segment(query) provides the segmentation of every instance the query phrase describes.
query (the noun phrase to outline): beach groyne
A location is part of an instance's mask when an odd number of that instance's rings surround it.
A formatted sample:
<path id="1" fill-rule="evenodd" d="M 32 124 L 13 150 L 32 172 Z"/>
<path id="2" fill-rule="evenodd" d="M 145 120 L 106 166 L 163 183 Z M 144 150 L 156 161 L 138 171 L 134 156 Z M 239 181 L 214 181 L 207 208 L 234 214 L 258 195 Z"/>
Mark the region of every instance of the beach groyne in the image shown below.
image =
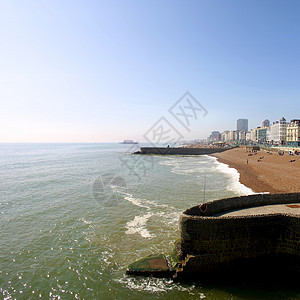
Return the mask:
<path id="1" fill-rule="evenodd" d="M 232 148 L 221 147 L 217 147 L 213 148 L 214 147 L 191 148 L 185 147 L 187 148 L 181 147 L 141 147 L 139 152 L 137 153 L 140 154 L 145 154 L 166 155 L 200 155 L 211 154 L 225 151 Z"/>

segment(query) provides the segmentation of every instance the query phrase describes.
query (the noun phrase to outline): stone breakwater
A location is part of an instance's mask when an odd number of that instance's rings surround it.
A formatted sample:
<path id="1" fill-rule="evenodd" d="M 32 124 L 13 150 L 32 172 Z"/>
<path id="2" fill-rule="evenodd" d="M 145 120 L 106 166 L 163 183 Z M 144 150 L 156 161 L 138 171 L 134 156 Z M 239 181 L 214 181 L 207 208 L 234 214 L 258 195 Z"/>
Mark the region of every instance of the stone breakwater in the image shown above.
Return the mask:
<path id="1" fill-rule="evenodd" d="M 179 222 L 180 230 L 180 239 L 176 244 L 175 255 L 171 254 L 172 261 L 166 264 L 170 266 L 170 272 L 175 280 L 181 280 L 192 276 L 196 273 L 205 276 L 209 274 L 226 274 L 234 272 L 250 273 L 251 268 L 256 272 L 267 269 L 271 270 L 272 274 L 288 274 L 291 268 L 299 275 L 300 249 L 300 193 L 289 193 L 287 194 L 260 194 L 217 200 L 206 203 L 205 207 L 196 206 L 186 210 L 180 216 Z M 129 267 L 126 273 L 139 275 L 139 272 L 135 272 Z M 248 212 L 252 207 L 259 211 L 255 214 Z M 243 211 L 242 215 L 233 215 L 229 212 L 239 212 Z M 271 213 L 267 212 L 266 207 L 272 207 Z"/>
<path id="2" fill-rule="evenodd" d="M 176 147 L 178 148 L 172 147 L 142 147 L 141 146 L 140 151 L 136 152 L 136 154 L 147 154 L 168 155 L 204 155 L 221 152 L 225 151 L 232 148 L 219 147 L 217 148 L 202 147 L 204 148 L 190 148 Z"/>

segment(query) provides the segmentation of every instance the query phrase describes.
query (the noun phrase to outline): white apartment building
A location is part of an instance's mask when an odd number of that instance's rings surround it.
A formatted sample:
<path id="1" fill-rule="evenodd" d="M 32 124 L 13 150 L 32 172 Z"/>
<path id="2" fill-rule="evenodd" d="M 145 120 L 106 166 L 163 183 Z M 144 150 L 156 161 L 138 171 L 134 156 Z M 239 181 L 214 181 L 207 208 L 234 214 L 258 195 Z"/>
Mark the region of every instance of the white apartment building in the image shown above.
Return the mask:
<path id="1" fill-rule="evenodd" d="M 256 129 L 251 129 L 250 132 L 250 140 L 252 141 L 256 141 Z"/>
<path id="2" fill-rule="evenodd" d="M 229 141 L 233 141 L 237 140 L 237 132 L 235 131 L 229 131 L 228 137 L 229 139 Z"/>
<path id="3" fill-rule="evenodd" d="M 246 140 L 249 141 L 251 140 L 251 131 L 247 131 L 249 132 L 246 132 Z"/>
<path id="4" fill-rule="evenodd" d="M 243 131 L 238 131 L 237 134 L 237 139 L 241 141 L 245 141 L 246 139 L 246 132 L 242 130 Z"/>
<path id="5" fill-rule="evenodd" d="M 227 130 L 228 131 L 224 131 L 221 135 L 221 139 L 224 143 L 225 142 L 229 141 L 229 131 Z"/>
<path id="6" fill-rule="evenodd" d="M 286 120 L 283 116 L 280 120 L 272 123 L 267 131 L 267 141 L 269 144 L 276 145 L 285 145 L 286 143 L 287 125 Z"/>

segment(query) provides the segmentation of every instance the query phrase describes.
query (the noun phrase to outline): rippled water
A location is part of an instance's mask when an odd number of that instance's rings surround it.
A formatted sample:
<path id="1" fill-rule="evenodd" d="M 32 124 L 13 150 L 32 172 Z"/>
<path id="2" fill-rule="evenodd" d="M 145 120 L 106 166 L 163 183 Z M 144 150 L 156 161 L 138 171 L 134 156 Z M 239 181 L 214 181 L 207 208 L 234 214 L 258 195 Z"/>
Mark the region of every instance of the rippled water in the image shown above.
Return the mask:
<path id="1" fill-rule="evenodd" d="M 178 237 L 178 216 L 184 210 L 203 201 L 205 180 L 205 201 L 249 193 L 253 192 L 238 182 L 238 173 L 208 156 L 170 157 L 128 155 L 129 146 L 114 144 L 0 144 L 0 223 L 1 229 L 0 252 L 0 298 L 32 299 L 36 298 L 67 299 L 211 299 L 249 299 L 266 298 L 270 299 L 297 298 L 297 290 L 278 287 L 259 286 L 211 285 L 196 283 L 185 284 L 173 283 L 171 280 L 125 276 L 125 271 L 128 264 L 143 256 L 153 253 L 170 253 L 173 249 L 174 242 Z"/>

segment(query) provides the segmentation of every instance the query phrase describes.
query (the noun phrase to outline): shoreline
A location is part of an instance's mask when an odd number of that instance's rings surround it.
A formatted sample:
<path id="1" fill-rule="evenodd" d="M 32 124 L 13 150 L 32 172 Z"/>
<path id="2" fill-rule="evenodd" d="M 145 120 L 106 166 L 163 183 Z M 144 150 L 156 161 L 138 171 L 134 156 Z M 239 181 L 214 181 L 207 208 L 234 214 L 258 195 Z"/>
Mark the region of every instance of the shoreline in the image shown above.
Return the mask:
<path id="1" fill-rule="evenodd" d="M 227 165 L 231 168 L 236 169 L 240 175 L 239 179 L 240 183 L 251 189 L 255 193 L 277 193 L 300 192 L 300 156 L 288 156 L 290 155 L 279 156 L 277 153 L 269 154 L 264 150 L 257 151 L 256 155 L 248 156 L 249 152 L 243 148 L 234 148 L 236 149 L 231 149 L 224 152 L 211 154 L 210 156 L 215 157 L 218 161 Z M 293 162 L 290 160 L 296 160 Z"/>
<path id="2" fill-rule="evenodd" d="M 241 176 L 240 172 L 236 168 L 232 166 L 228 163 L 220 159 L 219 159 L 213 155 L 207 155 L 215 159 L 215 161 L 224 169 L 220 172 L 223 172 L 230 175 L 233 178 L 237 185 L 235 188 L 230 188 L 230 190 L 240 193 L 244 196 L 255 194 L 257 193 L 250 187 L 245 184 L 240 180 Z M 235 177 L 237 174 L 238 178 Z"/>
<path id="3" fill-rule="evenodd" d="M 214 154 L 210 156 L 216 157 L 217 161 L 226 165 L 230 168 L 234 168 L 239 174 L 239 182 L 244 185 L 255 193 L 279 193 L 281 192 L 274 189 L 270 186 L 266 184 L 259 181 L 259 176 L 253 172 L 249 172 L 249 170 L 244 166 L 231 161 L 223 158 L 217 157 Z"/>

